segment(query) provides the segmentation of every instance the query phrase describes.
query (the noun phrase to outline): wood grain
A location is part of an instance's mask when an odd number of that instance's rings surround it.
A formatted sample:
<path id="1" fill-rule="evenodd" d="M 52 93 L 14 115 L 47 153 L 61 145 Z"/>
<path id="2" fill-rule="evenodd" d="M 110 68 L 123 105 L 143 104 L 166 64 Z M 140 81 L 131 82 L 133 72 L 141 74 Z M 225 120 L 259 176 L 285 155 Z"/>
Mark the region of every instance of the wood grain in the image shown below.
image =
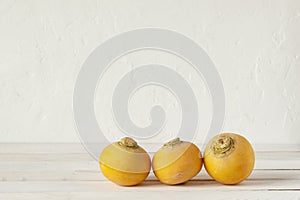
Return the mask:
<path id="1" fill-rule="evenodd" d="M 135 199 L 151 199 L 155 198 L 162 199 L 168 198 L 177 199 L 205 199 L 209 198 L 216 199 L 291 199 L 300 200 L 300 152 L 296 151 L 264 151 L 256 152 L 256 162 L 255 169 L 249 178 L 241 184 L 233 186 L 228 186 L 222 185 L 212 180 L 207 174 L 204 169 L 191 181 L 185 184 L 176 186 L 170 186 L 164 185 L 157 181 L 155 177 L 152 173 L 144 183 L 135 187 L 120 187 L 106 180 L 100 172 L 98 162 L 91 157 L 82 147 L 72 144 L 68 145 L 66 144 L 62 145 L 48 144 L 43 145 L 39 144 L 6 144 L 0 146 L 0 199 L 20 199 L 24 200 L 31 199 L 74 199 L 78 200 L 83 199 L 120 199 L 121 197 Z"/>

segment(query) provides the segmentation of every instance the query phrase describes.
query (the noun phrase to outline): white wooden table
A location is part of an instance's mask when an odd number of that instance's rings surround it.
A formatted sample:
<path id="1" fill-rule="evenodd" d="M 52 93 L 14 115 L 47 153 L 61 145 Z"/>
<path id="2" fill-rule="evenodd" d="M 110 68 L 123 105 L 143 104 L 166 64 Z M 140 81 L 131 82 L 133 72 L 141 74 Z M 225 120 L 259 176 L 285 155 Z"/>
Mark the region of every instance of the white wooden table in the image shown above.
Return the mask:
<path id="1" fill-rule="evenodd" d="M 20 199 L 25 200 L 60 199 L 80 199 L 84 200 L 97 199 L 165 199 L 169 198 L 174 199 L 239 199 L 284 199 L 286 200 L 291 199 L 300 200 L 300 151 L 260 152 L 256 152 L 256 162 L 255 169 L 250 177 L 244 183 L 234 186 L 228 186 L 222 185 L 214 181 L 206 174 L 203 168 L 201 173 L 191 181 L 185 184 L 176 186 L 170 186 L 164 185 L 155 180 L 154 176 L 150 175 L 148 179 L 141 185 L 134 187 L 121 187 L 109 182 L 104 179 L 99 170 L 98 164 L 84 149 L 80 144 L 0 144 L 0 200 Z"/>

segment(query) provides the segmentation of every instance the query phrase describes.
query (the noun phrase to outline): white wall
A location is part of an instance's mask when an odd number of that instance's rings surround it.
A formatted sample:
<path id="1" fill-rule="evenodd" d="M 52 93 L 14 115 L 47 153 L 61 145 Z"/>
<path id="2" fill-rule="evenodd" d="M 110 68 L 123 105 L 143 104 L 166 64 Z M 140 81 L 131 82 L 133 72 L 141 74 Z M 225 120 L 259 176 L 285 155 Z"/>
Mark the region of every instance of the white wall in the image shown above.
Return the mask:
<path id="1" fill-rule="evenodd" d="M 72 94 L 77 75 L 82 64 L 93 49 L 107 39 L 121 32 L 144 27 L 158 27 L 173 30 L 192 38 L 206 51 L 215 64 L 222 78 L 226 95 L 226 117 L 224 130 L 244 133 L 253 143 L 260 144 L 271 143 L 300 145 L 300 103 L 300 86 L 299 82 L 300 72 L 300 1 L 283 0 L 269 1 L 264 0 L 248 1 L 231 0 L 227 1 L 181 1 L 177 0 L 163 1 L 156 0 L 148 1 L 134 0 L 111 1 L 54 1 L 50 0 L 40 1 L 2 1 L 0 3 L 0 142 L 79 142 L 74 125 L 72 109 Z M 101 97 L 109 96 L 113 79 L 124 73 L 118 66 L 131 66 L 149 62 L 154 58 L 159 62 L 165 62 L 169 65 L 178 66 L 177 71 L 185 76 L 189 77 L 197 96 L 203 99 L 203 105 L 207 103 L 205 89 L 198 88 L 197 83 L 201 83 L 201 79 L 193 76 L 193 72 L 186 66 L 180 64 L 181 61 L 158 52 L 143 52 L 124 58 L 112 67 L 106 83 L 98 88 L 95 107 L 99 122 L 108 135 L 117 131 L 110 120 L 110 116 L 103 114 L 107 99 Z M 159 88 L 147 88 L 136 95 L 132 101 L 129 108 L 133 119 L 137 124 L 142 125 L 149 123 L 147 112 L 155 99 L 161 100 L 163 106 L 174 102 L 174 97 Z M 171 114 L 165 131 L 176 132 L 180 118 L 179 106 L 175 104 L 175 108 L 170 110 Z M 205 105 L 201 110 L 203 122 L 207 124 L 206 115 L 210 118 L 210 112 Z"/>

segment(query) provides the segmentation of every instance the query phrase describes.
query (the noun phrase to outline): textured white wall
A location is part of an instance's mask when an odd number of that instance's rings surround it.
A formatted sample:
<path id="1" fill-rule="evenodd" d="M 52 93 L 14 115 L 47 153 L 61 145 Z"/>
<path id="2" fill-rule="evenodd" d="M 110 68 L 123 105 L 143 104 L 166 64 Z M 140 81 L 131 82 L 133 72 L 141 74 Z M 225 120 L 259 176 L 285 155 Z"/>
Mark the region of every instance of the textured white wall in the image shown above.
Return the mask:
<path id="1" fill-rule="evenodd" d="M 110 0 L 102 1 L 55 1 L 51 0 L 39 1 L 20 1 L 0 0 L 0 142 L 79 142 L 74 126 L 72 108 L 72 97 L 75 80 L 82 64 L 92 50 L 107 39 L 121 32 L 144 27 L 161 27 L 179 32 L 191 38 L 204 48 L 215 64 L 223 80 L 226 96 L 226 117 L 224 130 L 244 133 L 253 143 L 262 144 L 267 143 L 300 144 L 300 86 L 299 82 L 300 72 L 300 1 L 283 0 L 268 1 L 264 0 L 248 1 L 231 0 L 227 1 L 181 1 L 177 0 L 163 1 L 157 0 L 147 1 L 139 0 L 131 1 L 127 0 L 117 1 Z M 184 66 L 178 58 L 172 58 L 160 52 L 143 52 L 123 58 L 112 66 L 106 79 L 104 78 L 105 85 L 99 85 L 95 102 L 96 111 L 99 122 L 108 135 L 117 131 L 105 110 L 105 101 L 109 102 L 109 97 L 114 80 L 124 73 L 118 66 L 123 65 L 125 69 L 154 60 L 172 66 L 185 77 L 189 77 L 200 103 L 201 118 L 203 131 L 211 116 L 208 97 L 205 88 L 201 88 L 201 79 L 196 77 L 189 66 Z M 148 111 L 154 101 L 162 101 L 161 105 L 175 105 L 169 112 L 169 119 L 165 131 L 176 132 L 180 118 L 180 109 L 171 95 L 159 88 L 151 87 L 140 91 L 132 100 L 130 106 L 131 117 L 138 125 L 149 124 Z M 143 110 L 146 114 L 137 112 Z"/>

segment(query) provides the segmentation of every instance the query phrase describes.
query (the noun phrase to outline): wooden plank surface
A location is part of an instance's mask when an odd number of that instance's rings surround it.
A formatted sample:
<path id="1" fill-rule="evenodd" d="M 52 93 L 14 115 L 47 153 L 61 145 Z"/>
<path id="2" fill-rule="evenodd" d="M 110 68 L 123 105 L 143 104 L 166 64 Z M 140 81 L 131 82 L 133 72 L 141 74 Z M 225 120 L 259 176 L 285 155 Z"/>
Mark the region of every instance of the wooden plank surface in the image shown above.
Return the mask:
<path id="1" fill-rule="evenodd" d="M 31 199 L 116 199 L 124 198 L 137 199 L 164 199 L 168 198 L 175 199 L 205 199 L 209 198 L 214 199 L 291 199 L 300 200 L 300 151 L 262 151 L 256 152 L 256 162 L 255 169 L 249 178 L 241 184 L 234 186 L 228 186 L 222 185 L 212 180 L 203 169 L 200 174 L 191 181 L 185 184 L 177 186 L 169 186 L 159 183 L 152 173 L 143 184 L 135 187 L 121 187 L 107 181 L 100 172 L 97 160 L 95 160 L 85 151 L 83 147 L 77 144 L 10 144 L 0 145 L 0 200 L 13 199 L 11 200 L 20 199 L 24 200 Z"/>
<path id="2" fill-rule="evenodd" d="M 299 193 L 294 192 L 278 191 L 229 191 L 210 191 L 196 190 L 192 192 L 172 191 L 163 191 L 157 192 L 149 191 L 139 192 L 137 188 L 137 191 L 133 192 L 129 191 L 127 192 L 113 192 L 109 191 L 97 192 L 68 192 L 64 193 L 58 192 L 52 192 L 48 193 L 43 192 L 37 193 L 0 193 L 0 199 L 7 200 L 108 200 L 132 199 L 145 200 L 158 200 L 162 199 L 183 200 L 197 200 L 201 199 L 216 200 L 251 200 L 249 199 L 258 200 L 299 200 Z"/>

